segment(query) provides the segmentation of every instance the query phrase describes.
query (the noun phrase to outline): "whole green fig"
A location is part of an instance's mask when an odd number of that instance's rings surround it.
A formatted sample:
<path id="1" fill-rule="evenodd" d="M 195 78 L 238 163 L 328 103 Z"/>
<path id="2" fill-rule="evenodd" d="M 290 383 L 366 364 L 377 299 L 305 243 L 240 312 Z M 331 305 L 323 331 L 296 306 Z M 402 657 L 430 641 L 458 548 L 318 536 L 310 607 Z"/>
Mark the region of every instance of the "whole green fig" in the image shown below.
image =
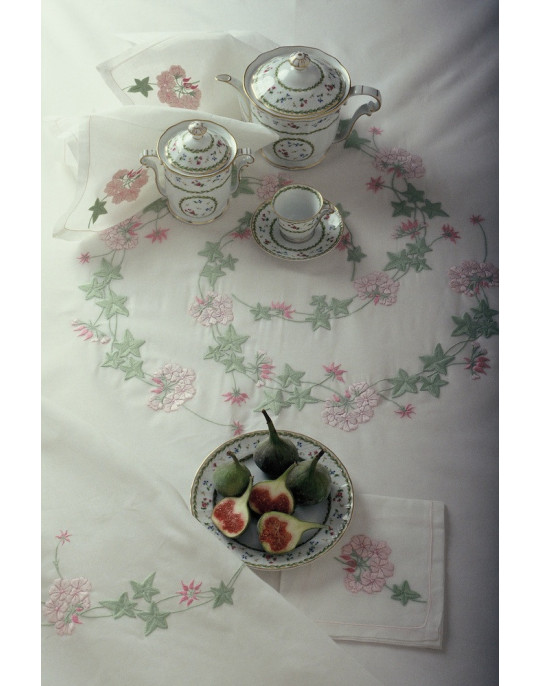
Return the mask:
<path id="1" fill-rule="evenodd" d="M 312 505 L 320 502 L 327 498 L 331 489 L 331 478 L 328 469 L 319 463 L 319 461 L 325 451 L 321 450 L 313 459 L 303 461 L 294 466 L 287 475 L 286 484 L 289 489 L 292 493 L 296 504 L 305 505 Z"/>
<path id="2" fill-rule="evenodd" d="M 214 486 L 218 493 L 224 496 L 237 496 L 244 493 L 250 480 L 251 474 L 247 466 L 239 462 L 236 456 L 231 450 L 226 453 L 232 458 L 232 462 L 222 464 L 215 469 L 213 476 Z"/>
<path id="3" fill-rule="evenodd" d="M 268 425 L 269 437 L 258 445 L 254 452 L 254 462 L 260 469 L 271 477 L 276 478 L 282 474 L 285 470 L 299 460 L 299 454 L 297 449 L 291 440 L 280 436 L 276 430 L 271 419 L 265 409 L 262 412 Z"/>

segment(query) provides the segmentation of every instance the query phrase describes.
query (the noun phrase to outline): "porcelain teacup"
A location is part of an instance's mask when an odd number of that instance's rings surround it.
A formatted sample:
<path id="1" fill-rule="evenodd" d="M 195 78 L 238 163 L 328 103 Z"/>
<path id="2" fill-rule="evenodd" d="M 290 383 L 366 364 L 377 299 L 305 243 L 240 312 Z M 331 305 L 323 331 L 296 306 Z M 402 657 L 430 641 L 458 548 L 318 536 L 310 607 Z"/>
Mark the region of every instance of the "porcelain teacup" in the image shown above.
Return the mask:
<path id="1" fill-rule="evenodd" d="M 281 234 L 287 240 L 294 243 L 302 243 L 309 240 L 313 235 L 318 222 L 324 217 L 335 212 L 336 208 L 328 201 L 324 199 L 320 192 L 310 186 L 299 184 L 292 184 L 280 188 L 274 195 L 271 202 L 272 208 L 278 220 Z"/>

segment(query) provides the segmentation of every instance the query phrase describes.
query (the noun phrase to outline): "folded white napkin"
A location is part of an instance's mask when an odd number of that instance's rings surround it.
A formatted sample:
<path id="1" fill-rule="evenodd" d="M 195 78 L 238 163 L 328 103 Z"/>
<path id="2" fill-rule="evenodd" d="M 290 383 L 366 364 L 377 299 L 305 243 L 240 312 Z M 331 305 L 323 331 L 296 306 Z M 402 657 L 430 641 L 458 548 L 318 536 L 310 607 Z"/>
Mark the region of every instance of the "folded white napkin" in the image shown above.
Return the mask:
<path id="1" fill-rule="evenodd" d="M 134 106 L 120 108 L 104 113 L 87 117 L 75 127 L 72 120 L 54 121 L 54 131 L 65 138 L 67 148 L 77 168 L 74 197 L 67 213 L 60 218 L 53 232 L 57 237 L 67 232 L 101 231 L 111 227 L 141 211 L 151 203 L 161 197 L 157 189 L 153 170 L 145 168 L 140 161 L 143 150 L 156 148 L 160 136 L 167 128 L 180 121 L 196 119 L 209 120 L 226 128 L 235 138 L 238 148 L 249 148 L 254 152 L 275 140 L 276 136 L 263 126 L 220 116 L 207 112 L 157 106 Z"/>
<path id="2" fill-rule="evenodd" d="M 232 87 L 215 80 L 216 74 L 227 73 L 241 80 L 247 66 L 262 52 L 276 48 L 275 44 L 259 34 L 240 32 L 219 33 L 215 32 L 179 32 L 160 34 L 133 34 L 132 40 L 137 41 L 136 45 L 96 67 L 107 84 L 123 104 L 158 105 L 196 110 L 200 108 L 223 116 L 241 118 L 241 113 L 236 92 Z"/>
<path id="3" fill-rule="evenodd" d="M 437 649 L 442 648 L 444 597 L 444 506 L 441 502 L 394 498 L 372 495 L 356 494 L 352 521 L 340 542 L 317 563 L 282 572 L 279 590 L 282 595 L 309 616 L 335 640 L 380 642 Z"/>

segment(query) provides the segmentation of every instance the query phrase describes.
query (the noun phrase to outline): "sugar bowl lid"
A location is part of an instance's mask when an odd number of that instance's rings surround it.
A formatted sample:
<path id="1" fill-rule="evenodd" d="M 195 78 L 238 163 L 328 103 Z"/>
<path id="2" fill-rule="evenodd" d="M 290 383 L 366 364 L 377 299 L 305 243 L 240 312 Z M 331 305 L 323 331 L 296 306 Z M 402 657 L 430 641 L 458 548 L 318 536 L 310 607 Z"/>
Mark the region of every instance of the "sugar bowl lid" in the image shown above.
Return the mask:
<path id="1" fill-rule="evenodd" d="M 297 118 L 313 118 L 338 109 L 348 96 L 350 89 L 350 77 L 347 71 L 336 59 L 317 49 L 300 46 L 290 46 L 279 48 L 262 54 L 247 68 L 244 78 L 244 87 L 247 95 L 257 106 L 278 116 Z"/>
<path id="2" fill-rule="evenodd" d="M 179 174 L 191 176 L 202 176 L 213 174 L 227 166 L 232 162 L 236 154 L 237 148 L 234 138 L 225 128 L 209 121 L 197 120 L 190 120 L 178 123 L 166 130 L 160 138 L 158 145 L 158 152 L 161 159 L 168 168 Z"/>

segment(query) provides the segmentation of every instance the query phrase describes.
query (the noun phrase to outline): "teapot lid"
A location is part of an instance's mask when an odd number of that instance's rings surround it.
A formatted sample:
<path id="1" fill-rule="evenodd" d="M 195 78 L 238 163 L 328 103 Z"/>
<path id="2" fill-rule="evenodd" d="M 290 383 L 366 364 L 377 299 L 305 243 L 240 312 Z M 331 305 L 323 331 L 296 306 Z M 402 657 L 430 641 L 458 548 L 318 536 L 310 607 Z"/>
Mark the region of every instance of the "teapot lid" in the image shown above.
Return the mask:
<path id="1" fill-rule="evenodd" d="M 350 78 L 348 72 L 336 59 L 317 49 L 300 46 L 281 47 L 261 55 L 245 70 L 244 87 L 248 96 L 258 106 L 278 116 L 298 118 L 313 118 L 338 109 L 348 96 L 350 89 Z"/>
<path id="2" fill-rule="evenodd" d="M 236 154 L 236 142 L 230 133 L 223 127 L 208 121 L 191 120 L 178 123 L 163 133 L 158 144 L 158 150 L 160 158 L 169 168 L 178 173 L 191 176 L 202 176 L 215 173 L 230 164 Z"/>

